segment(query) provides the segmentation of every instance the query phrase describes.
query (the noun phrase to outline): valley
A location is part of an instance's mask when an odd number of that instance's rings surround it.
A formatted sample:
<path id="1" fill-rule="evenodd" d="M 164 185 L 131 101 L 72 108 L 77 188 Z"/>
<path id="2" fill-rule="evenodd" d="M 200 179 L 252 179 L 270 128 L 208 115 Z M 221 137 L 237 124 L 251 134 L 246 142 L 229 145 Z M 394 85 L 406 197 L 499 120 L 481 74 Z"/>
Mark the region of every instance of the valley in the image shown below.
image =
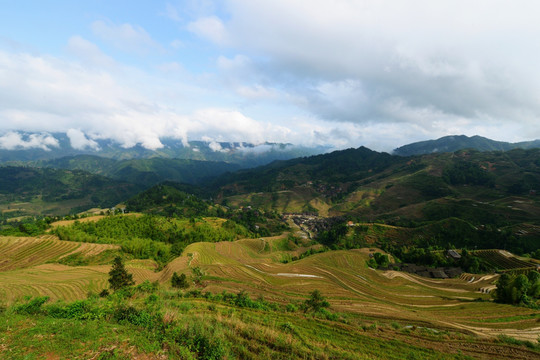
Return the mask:
<path id="1" fill-rule="evenodd" d="M 540 360 L 540 49 L 538 45 L 540 2 L 476 1 L 276 0 L 46 1 L 3 1 L 0 16 L 0 360 Z"/>
<path id="2" fill-rule="evenodd" d="M 272 163 L 258 168 L 222 173 L 228 167 L 211 162 L 193 173 L 197 162 L 130 160 L 133 171 L 110 179 L 86 171 L 122 174 L 126 164 L 86 157 L 68 159 L 69 170 L 45 167 L 0 167 L 4 210 L 0 241 L 0 316 L 5 324 L 3 342 L 11 345 L 0 349 L 0 356 L 24 359 L 24 348 L 65 358 L 71 352 L 60 342 L 53 341 L 50 349 L 13 328 L 24 328 L 29 320 L 37 337 L 49 337 L 54 326 L 86 329 L 78 335 L 81 358 L 260 358 L 261 354 L 271 358 L 354 359 L 417 359 L 530 359 L 539 356 L 540 318 L 538 307 L 540 284 L 536 271 L 540 264 L 540 201 L 531 189 L 539 187 L 538 150 L 513 150 L 504 153 L 464 151 L 408 157 L 398 157 L 361 148 Z M 135 284 L 115 291 L 110 288 L 111 264 L 120 258 Z M 103 340 L 102 330 L 114 325 L 119 340 Z M 172 181 L 180 176 L 202 176 L 190 184 Z M 170 279 L 184 277 L 182 288 L 176 288 Z M 132 338 L 133 329 L 149 335 L 144 338 Z M 15 338 L 26 338 L 24 347 L 14 346 Z"/>

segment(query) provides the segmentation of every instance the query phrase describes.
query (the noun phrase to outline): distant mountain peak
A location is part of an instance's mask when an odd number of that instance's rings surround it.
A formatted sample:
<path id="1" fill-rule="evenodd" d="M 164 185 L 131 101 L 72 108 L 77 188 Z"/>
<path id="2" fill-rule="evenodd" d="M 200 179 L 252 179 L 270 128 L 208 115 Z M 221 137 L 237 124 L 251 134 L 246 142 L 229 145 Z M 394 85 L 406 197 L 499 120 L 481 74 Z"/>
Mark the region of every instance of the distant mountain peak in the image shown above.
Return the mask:
<path id="1" fill-rule="evenodd" d="M 540 140 L 513 143 L 498 141 L 477 135 L 469 137 L 465 135 L 448 135 L 435 140 L 430 140 L 417 142 L 402 146 L 394 149 L 393 154 L 403 156 L 421 155 L 425 154 L 445 152 L 453 152 L 464 149 L 474 149 L 480 151 L 506 151 L 518 148 L 526 149 L 535 148 L 540 148 Z"/>

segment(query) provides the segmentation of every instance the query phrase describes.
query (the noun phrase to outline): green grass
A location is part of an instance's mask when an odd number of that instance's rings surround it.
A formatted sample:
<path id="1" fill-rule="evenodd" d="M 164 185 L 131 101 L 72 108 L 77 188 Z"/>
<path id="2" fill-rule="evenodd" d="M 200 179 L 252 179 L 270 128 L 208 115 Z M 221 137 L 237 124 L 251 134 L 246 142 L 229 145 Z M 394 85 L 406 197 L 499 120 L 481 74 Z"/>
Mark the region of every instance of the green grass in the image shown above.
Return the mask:
<path id="1" fill-rule="evenodd" d="M 72 303 L 54 303 L 34 306 L 32 313 L 25 313 L 30 301 L 14 305 L 0 313 L 0 330 L 3 347 L 0 347 L 0 357 L 14 359 L 38 359 L 46 357 L 65 359 L 129 359 L 139 355 L 147 358 L 224 359 L 240 358 L 249 359 L 269 358 L 277 359 L 469 359 L 475 353 L 467 354 L 466 348 L 460 353 L 459 342 L 454 343 L 457 349 L 449 353 L 439 350 L 441 340 L 463 340 L 463 335 L 446 331 L 433 331 L 411 328 L 404 333 L 401 325 L 386 321 L 366 323 L 362 316 L 332 314 L 335 320 L 327 320 L 325 313 L 286 312 L 284 307 L 274 305 L 268 309 L 257 309 L 250 306 L 269 306 L 259 300 L 247 300 L 248 307 L 233 305 L 239 295 L 232 294 L 200 295 L 194 299 L 190 293 L 173 292 L 161 290 L 141 290 L 133 290 L 131 297 L 118 293 L 102 299 L 95 297 Z M 510 342 L 505 338 L 497 340 L 504 344 L 538 350 L 524 343 Z M 421 345 L 411 342 L 410 334 L 421 340 Z M 478 343 L 476 338 L 468 338 L 467 342 Z"/>

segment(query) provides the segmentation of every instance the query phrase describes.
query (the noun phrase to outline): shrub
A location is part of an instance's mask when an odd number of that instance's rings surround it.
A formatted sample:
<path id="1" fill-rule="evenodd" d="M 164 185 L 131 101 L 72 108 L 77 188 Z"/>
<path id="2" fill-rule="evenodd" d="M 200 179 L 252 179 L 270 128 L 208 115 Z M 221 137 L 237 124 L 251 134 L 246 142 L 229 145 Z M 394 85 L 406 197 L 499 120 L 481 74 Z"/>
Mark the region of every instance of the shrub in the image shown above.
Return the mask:
<path id="1" fill-rule="evenodd" d="M 93 308 L 88 300 L 78 300 L 65 305 L 59 304 L 54 304 L 47 307 L 47 314 L 54 318 L 81 319 L 97 319 L 103 317 L 104 315 L 99 309 Z"/>
<path id="2" fill-rule="evenodd" d="M 24 299 L 28 301 L 27 302 L 23 304 L 15 306 L 14 311 L 19 314 L 36 314 L 40 312 L 41 310 L 41 306 L 46 303 L 49 299 L 48 295 L 42 297 L 37 297 L 33 298 L 27 297 Z"/>
<path id="3" fill-rule="evenodd" d="M 494 293 L 495 301 L 502 303 L 531 305 L 540 298 L 540 274 L 535 271 L 530 271 L 528 275 L 503 273 L 497 283 L 497 287 Z"/>
<path id="4" fill-rule="evenodd" d="M 191 269 L 194 275 L 194 282 L 199 285 L 201 284 L 202 278 L 204 275 L 203 271 L 199 268 L 201 267 L 196 267 Z"/>
<path id="5" fill-rule="evenodd" d="M 187 347 L 192 351 L 198 354 L 198 359 L 211 360 L 215 360 L 224 358 L 226 354 L 224 343 L 220 336 L 218 335 L 213 327 L 207 328 L 198 323 L 196 323 L 186 328 L 175 328 L 173 337 L 175 342 L 180 345 Z"/>
<path id="6" fill-rule="evenodd" d="M 318 313 L 328 320 L 337 321 L 339 316 L 333 313 L 324 308 L 321 308 L 318 312 Z"/>
<path id="7" fill-rule="evenodd" d="M 291 303 L 287 304 L 286 309 L 287 312 L 294 312 L 298 311 L 298 307 L 294 304 Z"/>
<path id="8" fill-rule="evenodd" d="M 151 294 L 146 298 L 145 303 L 146 305 L 150 305 L 157 304 L 159 301 L 159 296 L 155 294 Z"/>
<path id="9" fill-rule="evenodd" d="M 189 287 L 189 283 L 188 283 L 186 275 L 183 273 L 179 275 L 175 272 L 174 272 L 171 279 L 171 283 L 172 287 L 176 288 L 180 288 L 184 289 Z"/>
<path id="10" fill-rule="evenodd" d="M 280 328 L 285 331 L 293 333 L 295 330 L 295 328 L 293 324 L 289 322 L 286 322 L 282 324 L 281 323 Z"/>
<path id="11" fill-rule="evenodd" d="M 117 308 L 114 312 L 113 316 L 116 321 L 121 322 L 126 322 L 130 323 L 134 325 L 145 327 L 150 329 L 157 326 L 162 320 L 161 315 L 157 314 L 153 314 L 145 310 L 139 310 L 132 306 L 126 306 L 122 305 Z"/>
<path id="12" fill-rule="evenodd" d="M 202 295 L 202 294 L 201 290 L 197 289 L 193 289 L 195 290 L 191 290 L 185 294 L 185 298 L 186 297 L 200 298 Z"/>
<path id="13" fill-rule="evenodd" d="M 150 282 L 149 280 L 145 280 L 145 281 L 138 285 L 136 288 L 137 291 L 145 293 L 151 293 L 155 292 L 158 288 L 158 283 L 156 282 Z"/>

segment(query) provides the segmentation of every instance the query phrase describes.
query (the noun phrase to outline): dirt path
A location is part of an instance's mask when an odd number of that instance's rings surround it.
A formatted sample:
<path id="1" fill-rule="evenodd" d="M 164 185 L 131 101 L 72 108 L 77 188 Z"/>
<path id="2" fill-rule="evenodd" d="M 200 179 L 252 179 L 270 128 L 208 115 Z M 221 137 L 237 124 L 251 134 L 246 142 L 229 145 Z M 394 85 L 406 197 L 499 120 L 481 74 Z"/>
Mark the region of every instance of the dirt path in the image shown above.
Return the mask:
<path id="1" fill-rule="evenodd" d="M 463 330 L 465 330 L 480 336 L 494 338 L 503 335 L 509 336 L 515 338 L 519 340 L 524 340 L 533 342 L 533 343 L 537 341 L 540 336 L 540 327 L 533 328 L 529 329 L 498 329 L 478 327 L 470 326 L 452 322 L 443 321 L 439 321 L 439 323 L 452 327 Z"/>
<path id="2" fill-rule="evenodd" d="M 408 274 L 391 270 L 387 271 L 382 274 L 389 279 L 393 279 L 397 277 L 400 277 L 417 284 L 430 288 L 438 290 L 449 291 L 447 292 L 465 293 L 469 291 L 462 289 L 456 289 L 429 285 L 416 279 L 412 276 Z M 439 283 L 441 282 L 436 282 Z"/>
<path id="3" fill-rule="evenodd" d="M 306 278 L 323 278 L 320 276 L 308 274 L 290 273 L 269 273 L 256 268 L 256 267 L 246 264 L 243 265 L 245 266 L 260 273 L 271 276 L 293 277 Z"/>

